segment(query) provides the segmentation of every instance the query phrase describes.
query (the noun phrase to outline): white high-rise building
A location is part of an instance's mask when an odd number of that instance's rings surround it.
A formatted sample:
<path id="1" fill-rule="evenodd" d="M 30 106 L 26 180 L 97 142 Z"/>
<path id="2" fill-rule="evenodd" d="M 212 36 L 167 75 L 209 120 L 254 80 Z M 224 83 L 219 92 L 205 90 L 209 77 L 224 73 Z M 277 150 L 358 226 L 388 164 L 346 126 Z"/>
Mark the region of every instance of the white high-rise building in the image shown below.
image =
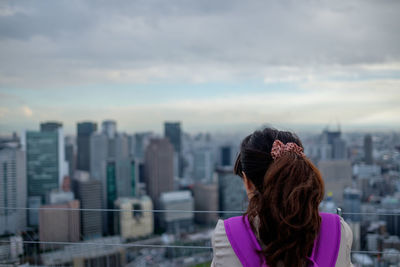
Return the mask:
<path id="1" fill-rule="evenodd" d="M 211 182 L 213 177 L 214 169 L 214 157 L 213 153 L 211 149 L 206 147 L 196 149 L 193 153 L 193 177 L 196 182 L 204 181 L 205 182 Z"/>
<path id="2" fill-rule="evenodd" d="M 17 147 L 6 147 L 0 148 L 0 206 L 7 209 L 0 209 L 0 235 L 10 233 L 14 234 L 20 231 L 24 231 L 26 227 L 26 210 L 20 209 L 11 209 L 14 208 L 22 208 L 26 207 L 27 194 L 26 175 L 26 170 L 25 153 Z"/>

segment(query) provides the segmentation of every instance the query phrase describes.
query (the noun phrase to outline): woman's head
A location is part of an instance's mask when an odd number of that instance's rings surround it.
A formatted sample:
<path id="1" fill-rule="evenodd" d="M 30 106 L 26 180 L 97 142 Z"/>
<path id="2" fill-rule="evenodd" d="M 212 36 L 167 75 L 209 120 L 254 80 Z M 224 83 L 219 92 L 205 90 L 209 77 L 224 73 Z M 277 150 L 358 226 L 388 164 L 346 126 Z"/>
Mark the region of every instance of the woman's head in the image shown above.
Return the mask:
<path id="1" fill-rule="evenodd" d="M 268 128 L 261 131 L 256 131 L 244 139 L 241 145 L 240 153 L 236 161 L 234 170 L 236 174 L 251 182 L 254 188 L 254 195 L 250 198 L 248 209 L 246 213 L 253 225 L 257 224 L 257 230 L 261 239 L 266 246 L 262 253 L 266 258 L 269 265 L 274 266 L 281 261 L 287 266 L 303 266 L 312 249 L 314 241 L 318 233 L 321 220 L 318 211 L 318 207 L 323 198 L 324 192 L 324 185 L 320 174 L 316 167 L 299 151 L 302 147 L 302 143 L 296 135 L 292 133 Z M 270 154 L 276 139 L 285 144 L 295 143 L 289 147 L 296 149 L 289 149 L 275 158 Z"/>
<path id="2" fill-rule="evenodd" d="M 279 140 L 286 144 L 290 142 L 296 143 L 298 146 L 302 147 L 302 143 L 296 135 L 285 131 L 280 131 L 270 128 L 266 128 L 261 131 L 256 131 L 252 134 L 249 135 L 242 141 L 239 155 L 236 160 L 233 172 L 243 178 L 243 171 L 248 179 L 252 182 L 257 190 L 261 192 L 264 181 L 264 177 L 267 170 L 273 161 L 271 153 L 272 146 L 275 140 Z"/>

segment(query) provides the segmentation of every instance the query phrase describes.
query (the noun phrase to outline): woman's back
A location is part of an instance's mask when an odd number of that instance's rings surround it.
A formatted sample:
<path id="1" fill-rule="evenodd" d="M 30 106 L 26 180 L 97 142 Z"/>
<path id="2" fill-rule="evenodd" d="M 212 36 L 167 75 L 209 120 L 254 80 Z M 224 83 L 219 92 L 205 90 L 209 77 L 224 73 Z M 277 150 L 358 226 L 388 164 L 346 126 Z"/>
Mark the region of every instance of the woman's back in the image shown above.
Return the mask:
<path id="1" fill-rule="evenodd" d="M 211 265 L 212 267 L 221 266 L 230 266 L 234 267 L 238 266 L 243 266 L 232 246 L 226 232 L 225 224 L 223 220 L 219 220 L 215 228 L 212 239 L 212 243 L 214 250 L 213 260 Z M 344 221 L 342 217 L 339 217 L 340 233 L 340 240 L 337 258 L 334 266 L 339 267 L 349 266 L 353 266 L 351 262 L 350 257 L 352 243 L 353 237 L 352 232 L 348 224 Z M 265 245 L 261 243 L 256 232 L 254 235 L 261 247 L 265 247 Z"/>
<path id="2" fill-rule="evenodd" d="M 301 142 L 297 136 L 289 132 L 284 132 L 269 128 L 261 131 L 257 131 L 243 139 L 233 172 L 242 178 L 249 200 L 248 208 L 244 216 L 249 222 L 250 233 L 256 233 L 258 243 L 263 245 L 257 249 L 259 255 L 270 267 L 281 266 L 299 267 L 308 266 L 315 252 L 315 248 L 324 250 L 333 244 L 320 243 L 318 247 L 313 245 L 320 236 L 333 230 L 322 226 L 327 221 L 322 221 L 318 208 L 324 196 L 324 184 L 320 172 L 309 159 L 305 156 Z M 237 259 L 240 253 L 240 246 L 246 246 L 243 250 L 250 249 L 244 243 L 232 244 L 234 238 L 242 233 L 230 233 L 226 226 L 222 229 L 219 222 L 217 226 L 214 241 L 214 266 L 233 266 L 218 260 L 222 257 L 235 261 L 235 257 L 228 257 L 233 249 Z M 338 229 L 344 229 L 344 237 L 338 234 L 343 243 L 339 242 L 339 256 L 334 258 L 341 258 L 345 252 L 346 262 L 350 264 L 350 255 L 347 248 L 349 243 L 351 248 L 351 233 L 349 227 L 341 220 L 337 219 Z M 223 249 L 226 238 L 229 244 L 228 249 Z M 218 237 L 221 232 L 223 243 L 219 242 Z M 320 255 L 328 257 L 328 253 Z"/>

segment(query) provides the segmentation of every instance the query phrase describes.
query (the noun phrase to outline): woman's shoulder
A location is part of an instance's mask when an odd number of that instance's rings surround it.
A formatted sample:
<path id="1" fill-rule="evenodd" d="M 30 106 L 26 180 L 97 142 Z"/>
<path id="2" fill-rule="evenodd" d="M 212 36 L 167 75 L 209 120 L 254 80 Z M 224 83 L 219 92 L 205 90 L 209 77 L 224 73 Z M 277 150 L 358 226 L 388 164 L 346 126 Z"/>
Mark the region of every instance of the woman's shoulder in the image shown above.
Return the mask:
<path id="1" fill-rule="evenodd" d="M 211 266 L 231 266 L 233 267 L 238 266 L 242 266 L 239 260 L 231 246 L 225 231 L 224 221 L 220 219 L 217 223 L 212 237 L 213 255 L 213 260 Z"/>
<path id="2" fill-rule="evenodd" d="M 353 234 L 351 229 L 350 227 L 345 220 L 341 217 L 340 216 L 341 232 L 341 238 L 338 256 L 336 263 L 336 266 L 353 266 L 351 262 L 351 250 L 353 238 Z"/>

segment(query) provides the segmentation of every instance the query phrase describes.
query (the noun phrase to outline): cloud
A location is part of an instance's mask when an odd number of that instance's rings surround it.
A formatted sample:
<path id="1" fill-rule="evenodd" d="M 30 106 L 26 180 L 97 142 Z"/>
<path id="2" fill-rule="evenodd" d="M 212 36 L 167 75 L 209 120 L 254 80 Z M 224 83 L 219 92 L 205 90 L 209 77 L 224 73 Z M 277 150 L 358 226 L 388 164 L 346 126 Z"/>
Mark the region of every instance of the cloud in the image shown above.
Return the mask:
<path id="1" fill-rule="evenodd" d="M 32 109 L 27 106 L 22 106 L 24 107 L 21 107 L 22 112 L 24 116 L 28 117 L 32 117 L 33 116 L 33 112 Z"/>
<path id="2" fill-rule="evenodd" d="M 217 1 L 188 1 L 174 0 L 166 2 L 161 1 L 122 1 L 117 5 L 102 1 L 96 3 L 89 1 L 44 1 L 34 4 L 28 1 L 8 2 L 1 7 L 5 16 L 0 16 L 0 87 L 60 87 L 73 85 L 111 83 L 169 82 L 186 81 L 196 83 L 200 82 L 229 81 L 258 79 L 267 82 L 296 82 L 304 79 L 288 72 L 278 79 L 265 72 L 264 68 L 310 68 L 318 69 L 333 65 L 340 66 L 390 64 L 400 61 L 400 33 L 398 12 L 400 5 L 399 1 L 364 1 L 358 0 L 342 2 L 322 1 Z"/>
<path id="3" fill-rule="evenodd" d="M 9 109 L 5 107 L 0 107 L 0 118 L 4 117 L 9 113 Z"/>
<path id="4" fill-rule="evenodd" d="M 62 119 L 70 129 L 74 129 L 76 121 L 87 119 L 100 121 L 111 116 L 119 121 L 122 129 L 133 131 L 137 129 L 156 129 L 167 119 L 179 119 L 190 129 L 211 125 L 223 127 L 227 125 L 251 123 L 324 124 L 328 121 L 340 121 L 346 125 L 360 125 L 381 123 L 391 126 L 400 124 L 398 117 L 400 66 L 400 30 L 399 1 L 354 0 L 350 1 L 304 1 L 276 0 L 268 1 L 192 0 L 120 1 L 116 4 L 105 1 L 36 1 L 10 1 L 0 3 L 0 91 L 16 98 L 9 101 L 0 96 L 1 125 L 32 125 L 38 121 L 50 119 Z M 174 86 L 184 88 L 175 91 Z"/>

